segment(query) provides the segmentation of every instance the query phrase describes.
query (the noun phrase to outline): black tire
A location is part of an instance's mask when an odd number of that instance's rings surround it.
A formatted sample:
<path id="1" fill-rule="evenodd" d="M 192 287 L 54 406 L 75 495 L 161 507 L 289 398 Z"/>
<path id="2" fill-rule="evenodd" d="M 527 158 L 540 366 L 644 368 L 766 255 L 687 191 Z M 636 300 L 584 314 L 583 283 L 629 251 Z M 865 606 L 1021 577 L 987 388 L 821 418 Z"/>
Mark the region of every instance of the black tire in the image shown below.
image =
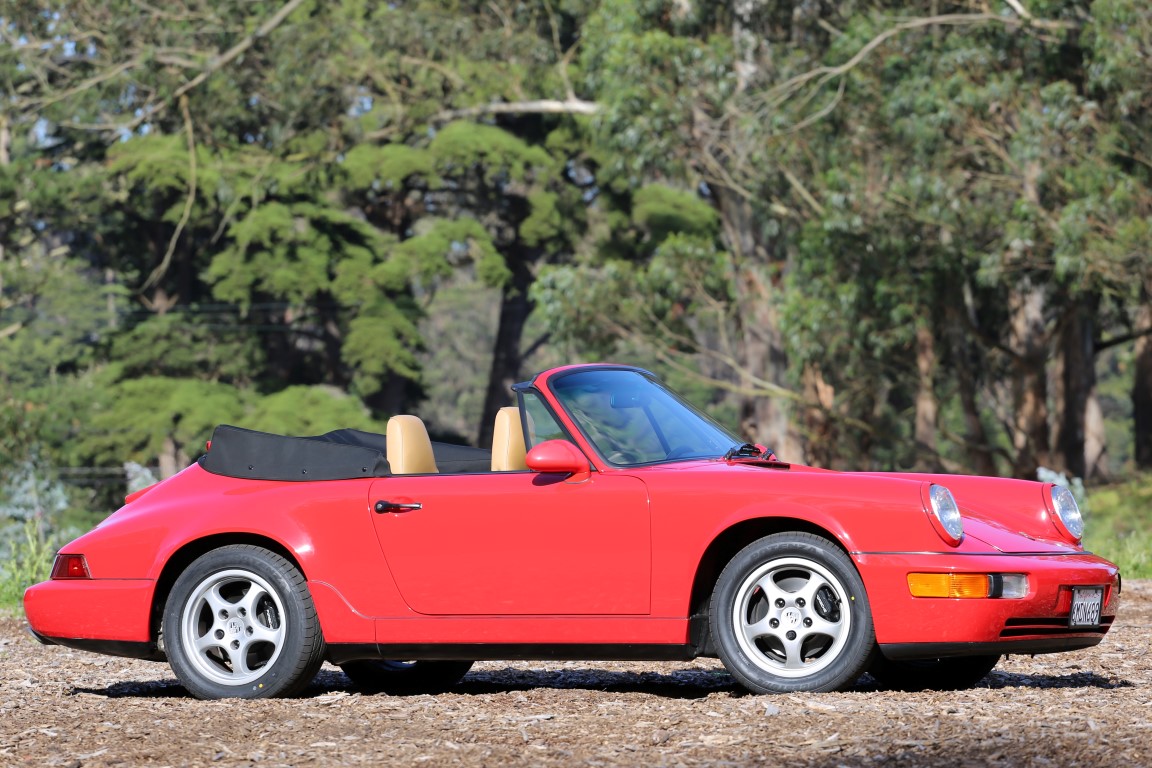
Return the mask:
<path id="1" fill-rule="evenodd" d="M 304 577 L 294 565 L 276 553 L 253 545 L 229 545 L 209 552 L 194 561 L 177 579 L 166 603 L 163 620 L 165 648 L 173 671 L 187 690 L 198 699 L 239 698 L 264 698 L 293 695 L 309 684 L 322 664 L 325 648 L 319 622 Z"/>
<path id="2" fill-rule="evenodd" d="M 861 579 L 849 556 L 827 539 L 807 533 L 780 533 L 761 538 L 737 553 L 720 574 L 711 599 L 710 622 L 714 644 L 725 667 L 739 683 L 754 693 L 821 692 L 841 690 L 854 684 L 871 662 L 876 645 L 868 598 Z"/>
<path id="3" fill-rule="evenodd" d="M 423 693 L 439 693 L 447 690 L 459 682 L 472 667 L 473 661 L 429 661 L 359 660 L 339 665 L 357 688 L 369 692 L 381 692 L 396 695 Z"/>
<path id="4" fill-rule="evenodd" d="M 1001 655 L 987 655 L 921 660 L 890 660 L 878 654 L 867 671 L 882 688 L 905 691 L 915 691 L 932 690 L 939 691 L 960 690 L 970 688 L 988 675 L 1000 660 Z"/>

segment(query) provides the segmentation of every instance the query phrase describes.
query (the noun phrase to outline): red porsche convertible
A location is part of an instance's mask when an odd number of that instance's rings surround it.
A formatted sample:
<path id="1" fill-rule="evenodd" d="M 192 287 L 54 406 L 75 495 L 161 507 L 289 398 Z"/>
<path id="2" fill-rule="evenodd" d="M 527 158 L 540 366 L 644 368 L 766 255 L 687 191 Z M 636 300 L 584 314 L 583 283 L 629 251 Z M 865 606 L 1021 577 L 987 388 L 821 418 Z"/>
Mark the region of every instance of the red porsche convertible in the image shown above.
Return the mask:
<path id="1" fill-rule="evenodd" d="M 1117 566 L 1082 549 L 1083 518 L 1069 490 L 1052 484 L 982 477 L 834 472 L 782 462 L 761 446 L 744 443 L 638 368 L 583 364 L 548 371 L 514 387 L 519 405 L 499 412 L 491 451 L 431 443 L 418 417 L 394 416 L 384 436 L 346 429 L 312 437 L 285 437 L 220 425 L 199 461 L 166 481 L 128 496 L 124 507 L 58 553 L 50 580 L 28 588 L 23 606 L 39 640 L 94 652 L 167 661 L 187 691 L 200 698 L 287 696 L 304 688 L 327 659 L 363 688 L 390 691 L 443 689 L 461 679 L 475 659 L 683 659 L 717 655 L 737 681 L 754 692 L 832 691 L 850 686 L 865 672 L 891 687 L 964 687 L 986 676 L 1003 654 L 1064 652 L 1098 645 L 1116 617 L 1121 583 Z"/>

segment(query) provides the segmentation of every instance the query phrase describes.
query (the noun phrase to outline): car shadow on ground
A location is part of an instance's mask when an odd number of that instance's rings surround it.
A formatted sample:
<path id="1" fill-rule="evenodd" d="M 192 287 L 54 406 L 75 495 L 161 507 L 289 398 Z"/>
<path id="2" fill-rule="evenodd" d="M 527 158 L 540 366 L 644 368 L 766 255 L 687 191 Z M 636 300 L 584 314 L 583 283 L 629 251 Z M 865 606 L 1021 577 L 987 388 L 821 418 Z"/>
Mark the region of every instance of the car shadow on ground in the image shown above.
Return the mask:
<path id="1" fill-rule="evenodd" d="M 113 684 L 103 688 L 94 688 L 76 687 L 71 689 L 68 695 L 92 695 L 113 698 L 192 698 L 185 688 L 175 679 L 165 679 L 153 681 L 127 681 Z"/>
<path id="2" fill-rule="evenodd" d="M 726 673 L 703 670 L 681 670 L 665 674 L 651 672 L 637 673 L 582 669 L 548 671 L 509 669 L 471 672 L 459 683 L 450 689 L 449 693 L 459 695 L 481 695 L 540 689 L 565 689 L 613 692 L 633 692 L 680 699 L 703 698 L 716 691 L 743 692 Z M 99 688 L 74 687 L 69 695 L 95 695 L 110 698 L 193 698 L 175 678 L 152 681 L 126 681 Z M 297 698 L 311 698 L 339 692 L 360 693 L 367 695 L 417 695 L 421 694 L 384 694 L 364 690 L 358 687 L 342 672 L 324 669 Z"/>
<path id="3" fill-rule="evenodd" d="M 1011 673 L 994 670 L 978 684 L 978 687 L 994 689 L 1013 688 L 1086 688 L 1113 689 L 1136 687 L 1128 680 L 1108 678 L 1093 672 L 1077 672 L 1061 675 L 1035 675 Z"/>
<path id="4" fill-rule="evenodd" d="M 487 695 L 540 689 L 597 691 L 608 693 L 637 693 L 673 699 L 702 699 L 714 693 L 726 693 L 736 696 L 751 695 L 723 671 L 692 669 L 677 670 L 666 673 L 648 672 L 618 672 L 584 668 L 558 670 L 506 669 L 470 672 L 461 682 L 447 692 L 454 695 Z M 988 689 L 1034 688 L 1112 689 L 1134 687 L 1130 681 L 1108 678 L 1092 672 L 1077 672 L 1061 675 L 1031 675 L 994 671 L 974 687 Z M 152 681 L 126 681 L 103 688 L 72 688 L 71 695 L 85 694 L 114 698 L 193 698 L 175 678 Z M 383 696 L 392 695 L 361 690 L 341 672 L 324 669 L 297 698 L 307 699 L 341 692 Z M 871 677 L 864 675 L 850 691 L 862 693 L 884 691 Z"/>

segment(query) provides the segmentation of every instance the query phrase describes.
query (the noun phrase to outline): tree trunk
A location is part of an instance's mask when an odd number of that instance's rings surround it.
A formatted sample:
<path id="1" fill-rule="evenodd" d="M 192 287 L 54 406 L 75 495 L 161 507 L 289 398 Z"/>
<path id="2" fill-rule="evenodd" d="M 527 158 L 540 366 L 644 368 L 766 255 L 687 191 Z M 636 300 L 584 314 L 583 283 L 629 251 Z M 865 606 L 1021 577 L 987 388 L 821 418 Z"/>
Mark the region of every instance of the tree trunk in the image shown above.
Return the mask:
<path id="1" fill-rule="evenodd" d="M 744 390 L 758 390 L 757 379 L 784 386 L 787 380 L 787 359 L 775 304 L 767 250 L 758 244 L 755 237 L 755 217 L 749 202 L 739 195 L 724 188 L 715 188 L 716 199 L 729 251 L 734 263 L 735 310 L 732 314 L 736 326 L 735 347 L 731 355 L 740 367 L 732 373 Z M 740 428 L 744 438 L 767 446 L 783 460 L 801 463 L 806 461 L 804 444 L 792 418 L 790 404 L 781 398 L 750 394 L 741 396 L 739 404 Z"/>
<path id="2" fill-rule="evenodd" d="M 918 383 L 915 407 L 915 446 L 917 454 L 915 466 L 919 471 L 936 471 L 940 469 L 937 435 L 938 405 L 935 392 L 935 375 L 937 364 L 935 341 L 932 331 L 926 324 L 919 324 L 916 330 L 916 340 Z"/>
<path id="3" fill-rule="evenodd" d="M 835 460 L 836 429 L 834 423 L 829 417 L 834 405 L 835 389 L 825 380 L 819 367 L 813 364 L 806 364 L 803 371 L 804 395 L 804 424 L 808 455 L 807 460 L 818 466 L 831 468 Z"/>
<path id="4" fill-rule="evenodd" d="M 1094 390 L 1087 400 L 1085 416 L 1085 460 L 1086 466 L 1084 480 L 1094 480 L 1107 481 L 1112 477 L 1107 462 L 1107 438 L 1103 412 L 1099 398 Z"/>
<path id="5" fill-rule="evenodd" d="M 1012 428 L 1012 441 L 1015 452 L 1013 458 L 1013 473 L 1018 477 L 1034 479 L 1039 466 L 1050 466 L 1050 429 L 1048 421 L 1047 386 L 1048 337 L 1045 328 L 1043 313 L 1046 298 L 1043 286 L 1034 286 L 1025 278 L 1024 284 L 1009 297 L 1010 322 L 1009 333 L 1009 348 L 1013 355 L 1013 371 L 1012 390 L 1015 419 Z"/>
<path id="6" fill-rule="evenodd" d="M 176 474 L 183 467 L 178 466 L 178 449 L 175 441 L 170 435 L 164 438 L 162 449 L 158 457 L 160 479 L 164 480 Z"/>
<path id="7" fill-rule="evenodd" d="M 8 166 L 11 162 L 9 149 L 11 137 L 8 114 L 0 113 L 0 167 Z M 5 257 L 4 241 L 0 237 L 0 265 L 2 265 Z M 3 274 L 0 270 L 0 296 L 3 292 Z"/>
<path id="8" fill-rule="evenodd" d="M 1086 478 L 1088 474 L 1086 455 L 1086 416 L 1089 402 L 1094 393 L 1095 381 L 1094 362 L 1095 358 L 1094 325 L 1097 301 L 1090 297 L 1078 301 L 1064 325 L 1061 336 L 1062 382 L 1062 396 L 1059 403 L 1059 428 L 1057 440 L 1063 466 L 1056 466 L 1075 477 Z"/>
<path id="9" fill-rule="evenodd" d="M 1142 470 L 1152 469 L 1152 336 L 1143 335 L 1136 340 L 1134 352 L 1134 376 L 1132 390 L 1134 449 L 1134 457 L 1137 467 Z M 1142 293 L 1142 300 L 1138 315 L 1136 328 L 1146 331 L 1152 328 L 1152 298 L 1145 289 Z"/>
<path id="10" fill-rule="evenodd" d="M 504 286 L 501 295 L 501 308 L 485 398 L 478 431 L 478 446 L 485 447 L 491 444 L 496 413 L 500 408 L 515 403 L 510 387 L 522 378 L 522 363 L 521 344 L 526 321 L 534 306 L 529 296 L 529 291 L 534 279 L 530 265 L 531 257 L 526 254 L 517 254 L 507 259 L 513 275 Z M 513 245 L 513 249 L 521 249 L 519 245 Z"/>
<path id="11" fill-rule="evenodd" d="M 993 451 L 982 417 L 978 401 L 980 363 L 974 354 L 965 331 L 964 307 L 958 303 L 951 303 L 945 306 L 945 319 L 944 336 L 947 341 L 947 348 L 954 361 L 952 367 L 955 373 L 957 387 L 965 424 L 965 451 L 969 470 L 980 475 L 994 475 L 998 474 Z"/>

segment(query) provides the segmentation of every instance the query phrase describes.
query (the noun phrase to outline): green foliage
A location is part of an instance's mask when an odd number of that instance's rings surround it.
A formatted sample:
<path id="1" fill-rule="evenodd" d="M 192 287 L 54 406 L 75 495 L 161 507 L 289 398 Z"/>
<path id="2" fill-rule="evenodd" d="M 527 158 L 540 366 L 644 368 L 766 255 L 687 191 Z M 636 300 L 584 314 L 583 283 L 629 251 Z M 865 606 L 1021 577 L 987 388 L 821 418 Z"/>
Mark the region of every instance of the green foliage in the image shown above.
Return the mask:
<path id="1" fill-rule="evenodd" d="M 597 94 L 604 110 L 594 118 L 599 139 L 611 150 L 612 168 L 638 182 L 649 172 L 664 172 L 680 178 L 691 161 L 692 128 L 698 121 L 700 112 L 719 112 L 737 85 L 732 70 L 734 51 L 729 37 L 698 37 L 687 33 L 695 32 L 694 18 L 678 4 L 620 1 L 602 3 L 587 24 L 580 64 L 588 88 Z"/>
<path id="2" fill-rule="evenodd" d="M 611 234 L 618 241 L 629 240 L 639 256 L 647 254 L 649 259 L 608 259 L 544 270 L 533 291 L 548 326 L 558 338 L 579 344 L 599 357 L 611 357 L 624 341 L 635 347 L 650 344 L 691 353 L 694 339 L 726 331 L 733 294 L 729 258 L 717 244 L 718 222 L 714 210 L 692 194 L 663 185 L 652 185 L 639 189 L 631 199 L 630 233 L 617 230 Z"/>
<path id="3" fill-rule="evenodd" d="M 1152 476 L 1144 475 L 1120 484 L 1105 486 L 1089 492 L 1085 506 L 1086 530 L 1085 543 L 1087 548 L 1119 564 L 1124 579 L 1139 578 L 1152 578 Z"/>
<path id="4" fill-rule="evenodd" d="M 27 587 L 47 579 L 51 572 L 56 547 L 45 533 L 42 526 L 38 521 L 30 519 L 25 522 L 18 532 L 6 528 L 1 535 L 7 551 L 3 563 L 0 567 L 0 606 L 14 606 L 20 602 Z"/>
<path id="5" fill-rule="evenodd" d="M 659 246 L 670 236 L 681 233 L 714 239 L 719 233 L 719 219 L 715 209 L 695 195 L 686 191 L 660 184 L 651 184 L 636 191 L 633 200 L 632 216 L 635 223 L 645 234 L 646 239 L 655 246 Z"/>
<path id="6" fill-rule="evenodd" d="M 262 295 L 304 305 L 331 291 L 337 264 L 345 258 L 354 258 L 383 249 L 385 242 L 378 232 L 346 213 L 309 200 L 285 202 L 270 200 L 253 208 L 246 216 L 231 227 L 232 245 L 215 257 L 206 274 L 217 298 L 243 305 Z"/>
<path id="7" fill-rule="evenodd" d="M 423 177 L 430 184 L 436 185 L 435 157 L 425 149 L 398 144 L 388 144 L 381 146 L 359 144 L 351 149 L 344 158 L 343 165 L 348 175 L 348 181 L 354 188 L 363 189 L 375 186 L 388 190 L 401 188 L 413 176 Z"/>
<path id="8" fill-rule="evenodd" d="M 355 368 L 356 374 L 353 382 L 359 392 L 369 396 L 377 391 L 386 372 L 395 371 L 414 379 L 418 376 L 418 362 L 415 351 L 422 341 L 417 326 L 412 318 L 415 313 L 410 307 L 408 312 L 394 301 L 378 300 L 364 306 L 360 314 L 350 322 L 343 354 L 345 360 Z"/>
<path id="9" fill-rule="evenodd" d="M 1100 345 L 1141 332 L 1152 273 L 1151 87 L 1152 13 L 1137 0 L 1038 0 L 1025 4 L 1038 21 L 1021 25 L 1008 5 L 994 18 L 935 2 L 734 4 L 656 0 L 557 0 L 514 4 L 310 2 L 259 39 L 247 39 L 283 5 L 274 1 L 197 0 L 183 11 L 126 0 L 67 4 L 9 3 L 0 20 L 8 46 L 0 46 L 1 123 L 8 139 L 0 169 L 0 444 L 12 467 L 38 450 L 50 466 L 118 469 L 129 458 L 147 467 L 190 460 L 215 422 L 229 420 L 302 433 L 427 408 L 446 431 L 475 435 L 488 375 L 497 386 L 546 363 L 609 358 L 655 366 L 748 429 L 769 429 L 754 392 L 805 401 L 786 427 L 804 434 L 815 452 L 843 466 L 906 466 L 931 453 L 914 442 L 913 419 L 919 396 L 937 400 L 940 463 L 962 470 L 975 450 L 1012 472 L 1021 454 L 1016 395 L 1028 381 L 1056 382 L 1062 333 L 1087 308 Z M 1128 419 L 1134 352 L 1121 345 L 1100 388 Z M 593 115 L 519 110 L 512 103 L 594 104 Z M 1058 424 L 1062 405 L 1054 388 L 1042 392 L 1045 425 Z M 1025 299 L 1040 302 L 1030 333 L 1013 335 Z M 935 354 L 925 377 L 918 354 L 926 333 Z M 225 62 L 224 51 L 250 41 L 242 57 Z M 906 23 L 946 13 L 946 24 Z M 438 402 L 418 403 L 421 386 Z M 90 494 L 80 506 L 107 507 Z"/>
<path id="10" fill-rule="evenodd" d="M 398 288 L 413 278 L 425 281 L 447 277 L 456 266 L 466 263 L 474 264 L 478 275 L 487 285 L 499 285 L 507 280 L 509 273 L 488 232 L 480 223 L 471 218 L 452 219 L 425 219 L 415 235 L 396 246 L 391 257 L 378 271 L 380 285 Z"/>
<path id="11" fill-rule="evenodd" d="M 328 387 L 292 386 L 258 400 L 240 419 L 246 428 L 282 434 L 299 435 L 311 435 L 323 433 L 336 428 L 352 428 L 380 432 L 384 431 L 382 424 L 372 419 L 360 401 L 344 392 Z"/>
<path id="12" fill-rule="evenodd" d="M 158 376 L 144 376 L 114 383 L 107 388 L 108 398 L 91 416 L 89 427 L 80 438 L 84 451 L 99 463 L 117 466 L 129 460 L 151 465 L 156 457 L 174 450 L 182 452 L 189 460 L 199 455 L 214 426 L 220 423 L 237 423 L 245 411 L 241 392 L 228 384 Z"/>
<path id="13" fill-rule="evenodd" d="M 53 479 L 42 461 L 34 458 L 22 462 L 10 470 L 0 474 L 0 530 L 0 606 L 17 604 L 27 587 L 48 577 L 57 545 L 72 533 L 60 529 L 61 516 L 70 507 L 67 492 L 59 482 Z"/>
<path id="14" fill-rule="evenodd" d="M 108 295 L 79 258 L 72 257 L 64 245 L 49 251 L 32 244 L 19 258 L 0 262 L 0 282 L 4 287 L 4 300 L 0 305 L 0 330 L 6 333 L 0 340 L 0 383 L 11 392 L 39 385 L 57 373 L 82 367 L 91 361 L 95 344 L 114 322 L 120 301 L 115 294 Z"/>
<path id="15" fill-rule="evenodd" d="M 240 384 L 250 384 L 264 365 L 264 353 L 251 335 L 245 332 L 240 321 L 240 313 L 230 306 L 218 305 L 195 305 L 163 315 L 149 317 L 121 332 L 110 334 L 108 354 L 123 380 L 157 375 L 172 378 L 191 378 Z"/>
<path id="16" fill-rule="evenodd" d="M 508 131 L 496 127 L 464 121 L 455 121 L 437 131 L 430 145 L 429 150 L 444 174 L 460 174 L 476 167 L 481 168 L 485 180 L 490 184 L 504 180 L 520 182 L 527 181 L 534 174 L 550 171 L 553 159 L 543 148 L 531 145 Z"/>

